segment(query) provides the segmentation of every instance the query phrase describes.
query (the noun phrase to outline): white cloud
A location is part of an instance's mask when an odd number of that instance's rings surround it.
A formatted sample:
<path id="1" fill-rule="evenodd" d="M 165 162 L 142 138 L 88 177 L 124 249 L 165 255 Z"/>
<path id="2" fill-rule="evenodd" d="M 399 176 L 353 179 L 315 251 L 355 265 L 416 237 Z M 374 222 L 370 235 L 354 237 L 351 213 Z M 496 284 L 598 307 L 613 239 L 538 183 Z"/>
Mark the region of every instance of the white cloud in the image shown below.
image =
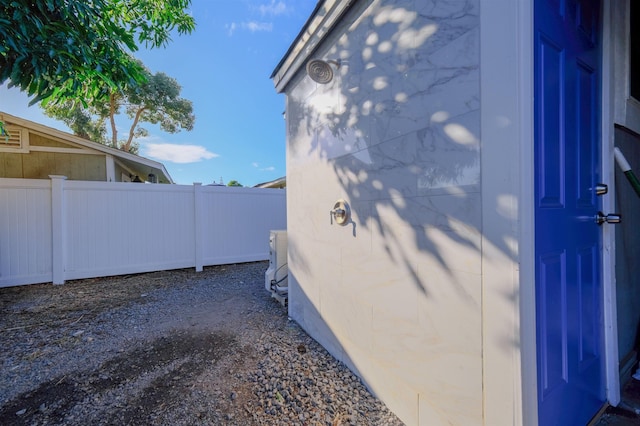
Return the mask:
<path id="1" fill-rule="evenodd" d="M 248 30 L 252 32 L 265 31 L 269 32 L 272 31 L 273 25 L 272 23 L 266 22 L 262 22 L 250 21 L 248 22 L 244 22 L 241 24 L 243 28 Z"/>
<path id="2" fill-rule="evenodd" d="M 253 161 L 252 166 L 259 169 L 259 171 L 274 171 L 277 169 L 273 166 L 271 166 L 260 168 L 260 164 L 258 162 L 254 162 Z"/>
<path id="3" fill-rule="evenodd" d="M 167 161 L 181 164 L 198 162 L 209 159 L 219 157 L 219 155 L 209 151 L 205 147 L 196 145 L 183 145 L 163 143 L 147 143 L 145 146 L 145 155 L 161 161 Z"/>
<path id="4" fill-rule="evenodd" d="M 235 31 L 237 27 L 237 24 L 234 22 L 225 25 L 226 28 L 229 36 L 232 36 Z"/>
<path id="5" fill-rule="evenodd" d="M 271 0 L 271 4 L 266 4 L 259 6 L 259 10 L 262 15 L 268 15 L 275 16 L 283 14 L 287 12 L 288 8 L 286 4 L 282 1 Z"/>

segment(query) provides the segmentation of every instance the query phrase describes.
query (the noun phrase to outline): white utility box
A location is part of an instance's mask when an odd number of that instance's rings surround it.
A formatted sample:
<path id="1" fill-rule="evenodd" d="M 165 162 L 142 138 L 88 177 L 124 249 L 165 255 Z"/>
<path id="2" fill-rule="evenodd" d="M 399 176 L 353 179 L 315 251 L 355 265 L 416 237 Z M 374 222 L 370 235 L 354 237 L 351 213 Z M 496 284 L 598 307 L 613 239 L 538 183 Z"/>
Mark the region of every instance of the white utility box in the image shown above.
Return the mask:
<path id="1" fill-rule="evenodd" d="M 270 230 L 269 249 L 270 254 L 269 259 L 269 266 L 265 274 L 265 288 L 271 293 L 272 297 L 276 298 L 281 304 L 286 305 L 288 291 L 287 236 L 287 230 Z"/>

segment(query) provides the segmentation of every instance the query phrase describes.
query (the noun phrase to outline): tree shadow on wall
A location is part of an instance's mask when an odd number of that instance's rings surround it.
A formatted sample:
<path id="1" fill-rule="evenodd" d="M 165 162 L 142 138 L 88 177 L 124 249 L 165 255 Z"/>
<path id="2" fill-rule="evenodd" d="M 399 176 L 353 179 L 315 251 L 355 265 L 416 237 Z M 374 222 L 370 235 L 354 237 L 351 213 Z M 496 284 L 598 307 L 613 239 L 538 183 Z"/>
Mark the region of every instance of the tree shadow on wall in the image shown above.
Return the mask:
<path id="1" fill-rule="evenodd" d="M 429 254 L 449 275 L 459 295 L 467 296 L 464 286 L 454 277 L 453 270 L 460 268 L 450 247 L 479 254 L 481 247 L 480 146 L 479 10 L 475 2 L 410 2 L 412 9 L 361 2 L 350 11 L 313 57 L 331 61 L 335 77 L 327 84 L 318 84 L 302 71 L 296 78 L 288 96 L 287 113 L 290 163 L 294 172 L 297 164 L 303 164 L 311 157 L 330 164 L 357 218 L 358 226 L 379 234 L 389 257 L 409 271 L 420 291 L 429 296 L 429 284 L 416 273 L 415 260 L 406 245 L 406 228 L 419 252 Z M 489 242 L 514 260 L 515 256 L 505 237 Z M 398 230 L 397 222 L 405 224 Z"/>

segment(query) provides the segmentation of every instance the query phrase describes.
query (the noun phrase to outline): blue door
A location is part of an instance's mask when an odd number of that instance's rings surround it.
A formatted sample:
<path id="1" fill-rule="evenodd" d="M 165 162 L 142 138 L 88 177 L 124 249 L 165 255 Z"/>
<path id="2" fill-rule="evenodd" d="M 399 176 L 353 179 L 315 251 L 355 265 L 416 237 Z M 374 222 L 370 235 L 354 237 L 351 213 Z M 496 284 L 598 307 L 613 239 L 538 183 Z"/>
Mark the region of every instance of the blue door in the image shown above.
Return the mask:
<path id="1" fill-rule="evenodd" d="M 600 267 L 601 245 L 601 227 L 594 221 L 599 209 L 599 197 L 595 190 L 600 171 L 600 0 L 535 0 L 534 29 L 535 101 L 535 208 L 537 351 L 539 425 L 585 425 L 605 402 L 603 359 L 602 288 Z"/>

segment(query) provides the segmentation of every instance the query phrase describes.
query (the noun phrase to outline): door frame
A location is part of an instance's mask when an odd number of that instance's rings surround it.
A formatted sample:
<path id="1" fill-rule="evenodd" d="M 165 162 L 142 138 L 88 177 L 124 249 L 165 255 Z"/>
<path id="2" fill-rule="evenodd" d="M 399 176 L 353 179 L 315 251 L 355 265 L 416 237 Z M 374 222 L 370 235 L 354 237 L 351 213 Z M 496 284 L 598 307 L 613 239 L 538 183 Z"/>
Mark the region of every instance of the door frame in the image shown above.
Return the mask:
<path id="1" fill-rule="evenodd" d="M 615 9 L 620 7 L 624 3 L 628 9 L 628 0 L 603 1 L 602 22 L 602 85 L 601 126 L 602 150 L 601 154 L 602 162 L 601 176 L 603 180 L 609 187 L 609 193 L 602 200 L 602 207 L 604 212 L 613 212 L 615 208 L 615 166 L 613 150 L 614 146 L 614 107 L 616 103 L 615 77 L 615 38 L 613 34 L 616 17 Z M 602 243 L 603 247 L 602 260 L 604 333 L 605 355 L 605 376 L 608 402 L 616 407 L 620 401 L 621 387 L 620 383 L 618 341 L 616 295 L 615 258 L 615 229 L 612 225 L 603 229 Z"/>
<path id="2" fill-rule="evenodd" d="M 480 38 L 481 140 L 483 262 L 483 381 L 484 387 L 483 410 L 484 424 L 538 424 L 535 293 L 534 140 L 534 51 L 534 34 L 533 30 L 534 0 L 480 0 Z M 628 4 L 628 0 L 603 1 L 602 28 L 603 45 L 601 98 L 602 178 L 610 187 L 608 196 L 603 198 L 603 211 L 612 212 L 615 204 L 613 148 L 614 98 L 620 96 L 614 85 L 618 74 L 613 53 L 616 9 Z M 615 406 L 620 400 L 615 282 L 615 234 L 611 226 L 604 226 L 601 273 L 603 281 L 602 298 L 606 396 L 608 402 Z M 510 257 L 490 243 L 513 235 L 515 255 Z M 506 337 L 518 343 L 508 350 L 495 344 Z M 515 302 L 511 306 L 504 304 L 504 294 L 513 294 Z M 504 158 L 518 159 L 505 164 Z M 502 215 L 496 223 L 496 210 Z M 500 200 L 512 200 L 504 205 Z M 505 316 L 505 309 L 512 309 Z"/>

